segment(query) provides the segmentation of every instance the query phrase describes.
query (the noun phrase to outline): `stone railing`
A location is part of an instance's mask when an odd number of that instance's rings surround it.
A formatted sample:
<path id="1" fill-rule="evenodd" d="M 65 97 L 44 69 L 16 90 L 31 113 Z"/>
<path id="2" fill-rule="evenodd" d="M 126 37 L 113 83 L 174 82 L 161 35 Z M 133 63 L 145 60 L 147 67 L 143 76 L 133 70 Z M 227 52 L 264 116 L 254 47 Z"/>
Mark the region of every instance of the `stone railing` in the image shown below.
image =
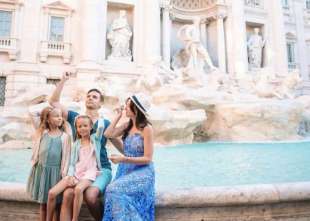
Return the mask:
<path id="1" fill-rule="evenodd" d="M 41 42 L 40 61 L 42 62 L 46 62 L 49 55 L 50 56 L 62 57 L 64 61 L 64 63 L 70 63 L 72 54 L 71 43 L 60 42 L 54 41 L 43 41 Z"/>
<path id="2" fill-rule="evenodd" d="M 10 37 L 4 38 L 6 37 L 0 37 L 0 51 L 3 52 L 7 52 L 9 55 L 10 60 L 15 60 L 17 56 L 18 50 L 18 40 L 14 38 L 8 38 Z"/>
<path id="3" fill-rule="evenodd" d="M 288 63 L 288 69 L 291 70 L 299 69 L 299 64 L 297 63 Z"/>
<path id="4" fill-rule="evenodd" d="M 258 8 L 262 9 L 264 8 L 263 1 L 261 0 L 244 0 L 244 2 L 245 6 L 253 8 Z"/>

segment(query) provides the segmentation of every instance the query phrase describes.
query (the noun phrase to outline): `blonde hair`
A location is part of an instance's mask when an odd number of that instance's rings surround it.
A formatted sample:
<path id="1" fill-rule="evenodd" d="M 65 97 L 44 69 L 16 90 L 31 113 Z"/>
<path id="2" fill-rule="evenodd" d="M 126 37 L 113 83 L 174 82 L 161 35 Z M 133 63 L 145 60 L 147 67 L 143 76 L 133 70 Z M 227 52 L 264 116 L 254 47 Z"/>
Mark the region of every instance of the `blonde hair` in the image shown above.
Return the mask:
<path id="1" fill-rule="evenodd" d="M 90 117 L 86 115 L 80 115 L 76 117 L 75 120 L 74 125 L 76 133 L 75 140 L 79 139 L 82 137 L 78 134 L 77 125 L 78 124 L 76 124 L 79 119 L 88 119 L 90 126 L 91 130 L 93 127 L 93 123 Z"/>
<path id="2" fill-rule="evenodd" d="M 50 126 L 48 122 L 48 117 L 49 119 L 50 113 L 54 110 L 58 108 L 49 107 L 44 108 L 41 112 L 40 117 L 40 122 L 39 127 L 38 129 L 40 133 L 43 133 L 44 130 L 50 130 Z M 64 122 L 63 120 L 61 126 L 59 126 L 59 130 L 60 129 L 64 131 Z"/>

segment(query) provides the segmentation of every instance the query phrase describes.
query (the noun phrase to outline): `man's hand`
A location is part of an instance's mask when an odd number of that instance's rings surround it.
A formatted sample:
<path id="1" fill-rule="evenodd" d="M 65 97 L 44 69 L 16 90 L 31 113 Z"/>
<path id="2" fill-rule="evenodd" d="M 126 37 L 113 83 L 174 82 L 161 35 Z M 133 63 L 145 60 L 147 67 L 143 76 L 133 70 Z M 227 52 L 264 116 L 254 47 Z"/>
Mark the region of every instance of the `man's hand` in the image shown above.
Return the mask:
<path id="1" fill-rule="evenodd" d="M 62 81 L 64 81 L 64 82 L 70 79 L 70 76 L 73 74 L 71 72 L 67 71 L 65 72 L 64 72 L 62 77 Z"/>
<path id="2" fill-rule="evenodd" d="M 71 78 L 76 77 L 76 73 L 77 75 L 76 71 L 65 71 L 62 76 L 62 80 L 65 81 L 69 80 Z"/>

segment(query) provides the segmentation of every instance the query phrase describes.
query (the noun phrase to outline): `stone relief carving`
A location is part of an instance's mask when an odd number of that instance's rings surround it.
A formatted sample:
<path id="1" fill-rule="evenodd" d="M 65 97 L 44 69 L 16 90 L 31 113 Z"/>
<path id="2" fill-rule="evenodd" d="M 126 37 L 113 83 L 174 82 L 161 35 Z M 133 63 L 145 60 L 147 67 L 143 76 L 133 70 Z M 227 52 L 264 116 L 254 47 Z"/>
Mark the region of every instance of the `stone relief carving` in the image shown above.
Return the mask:
<path id="1" fill-rule="evenodd" d="M 206 8 L 211 5 L 216 3 L 218 1 L 216 0 L 172 0 L 171 2 L 173 6 L 177 7 L 178 8 L 193 10 L 197 9 Z"/>
<path id="2" fill-rule="evenodd" d="M 284 77 L 273 77 L 272 78 L 270 74 L 263 73 L 259 74 L 257 78 L 253 80 L 254 86 L 253 85 L 254 91 L 254 92 L 258 97 L 267 98 L 274 98 L 283 99 L 287 98 L 291 99 L 295 98 L 295 92 L 301 81 L 298 71 L 295 71 Z"/>
<path id="3" fill-rule="evenodd" d="M 189 61 L 189 56 L 185 50 L 186 49 L 182 49 L 180 50 L 173 56 L 171 65 L 173 70 L 176 70 L 181 68 L 185 68 L 187 65 Z"/>

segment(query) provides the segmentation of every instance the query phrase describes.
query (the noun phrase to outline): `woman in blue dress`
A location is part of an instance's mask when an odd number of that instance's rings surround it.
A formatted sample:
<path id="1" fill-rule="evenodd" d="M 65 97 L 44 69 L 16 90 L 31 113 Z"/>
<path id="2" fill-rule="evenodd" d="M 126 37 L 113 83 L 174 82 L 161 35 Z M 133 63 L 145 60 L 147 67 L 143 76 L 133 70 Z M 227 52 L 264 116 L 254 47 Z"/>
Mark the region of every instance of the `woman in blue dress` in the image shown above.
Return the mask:
<path id="1" fill-rule="evenodd" d="M 122 108 L 118 109 L 118 113 L 116 118 L 112 122 L 103 135 L 109 138 L 122 136 L 123 140 L 123 147 L 120 155 L 111 155 L 110 159 L 114 163 L 119 163 L 115 179 L 107 187 L 105 193 L 104 214 L 103 221 L 153 221 L 155 218 L 155 192 L 154 188 L 155 184 L 155 175 L 152 161 L 153 149 L 153 132 L 152 127 L 148 119 L 150 104 L 143 94 L 136 94 L 127 99 L 125 108 L 126 116 L 130 119 L 129 122 L 123 124 L 117 127 L 118 122 L 122 116 Z"/>

